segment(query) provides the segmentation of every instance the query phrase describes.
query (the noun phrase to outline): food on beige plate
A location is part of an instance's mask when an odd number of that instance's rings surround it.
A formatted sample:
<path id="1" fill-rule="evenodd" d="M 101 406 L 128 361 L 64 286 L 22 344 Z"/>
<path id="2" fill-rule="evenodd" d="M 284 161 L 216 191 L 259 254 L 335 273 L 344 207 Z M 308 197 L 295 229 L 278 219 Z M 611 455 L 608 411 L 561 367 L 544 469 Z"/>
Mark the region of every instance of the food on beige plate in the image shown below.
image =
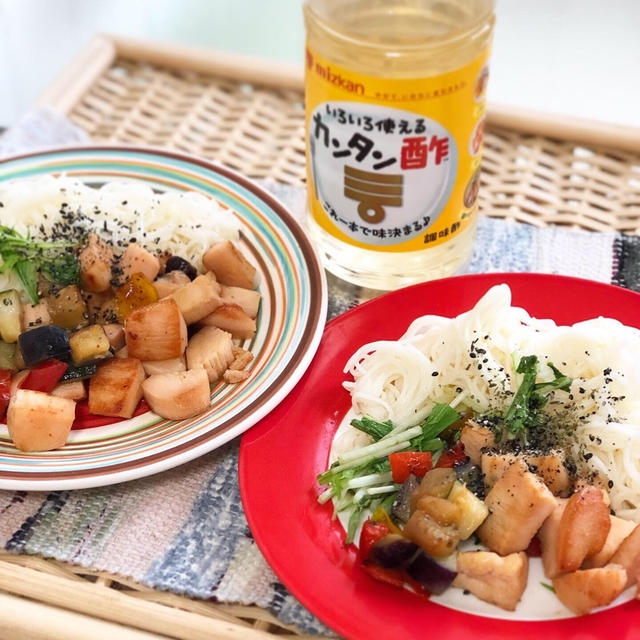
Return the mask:
<path id="1" fill-rule="evenodd" d="M 47 177 L 17 181 L 0 184 L 0 420 L 5 419 L 13 445 L 24 451 L 46 451 L 64 446 L 74 422 L 77 403 L 86 403 L 91 414 L 116 418 L 132 418 L 143 399 L 158 416 L 174 420 L 187 419 L 210 407 L 210 386 L 216 382 L 239 383 L 248 378 L 252 354 L 242 346 L 254 337 L 260 302 L 257 271 L 236 245 L 240 227 L 233 214 L 202 194 L 169 192 L 158 194 L 140 183 L 108 183 L 97 189 L 68 178 Z"/>
<path id="2" fill-rule="evenodd" d="M 460 603 L 459 589 L 506 611 L 517 611 L 531 591 L 534 599 L 551 591 L 570 612 L 580 615 L 611 604 L 640 578 L 640 332 L 613 319 L 597 318 L 567 326 L 530 317 L 525 310 L 512 306 L 510 289 L 504 284 L 490 289 L 472 309 L 454 318 L 424 316 L 416 319 L 398 341 L 381 341 L 362 346 L 344 367 L 353 378 L 343 384 L 352 397 L 352 408 L 334 438 L 328 469 L 319 476 L 321 504 L 333 500 L 334 512 L 347 528 L 347 543 L 357 542 L 362 568 L 377 579 L 442 598 L 443 604 Z M 556 612 L 558 601 L 546 600 Z"/>

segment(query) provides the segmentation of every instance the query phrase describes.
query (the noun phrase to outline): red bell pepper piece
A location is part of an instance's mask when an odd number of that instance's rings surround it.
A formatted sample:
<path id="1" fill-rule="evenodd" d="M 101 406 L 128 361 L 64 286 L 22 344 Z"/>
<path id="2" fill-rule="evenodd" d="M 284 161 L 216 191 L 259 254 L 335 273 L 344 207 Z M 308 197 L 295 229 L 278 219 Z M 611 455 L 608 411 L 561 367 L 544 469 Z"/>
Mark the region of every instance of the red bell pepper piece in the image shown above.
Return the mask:
<path id="1" fill-rule="evenodd" d="M 458 464 L 466 462 L 468 457 L 464 451 L 464 446 L 462 442 L 458 442 L 455 447 L 445 451 L 440 455 L 436 464 L 436 468 L 452 468 Z"/>
<path id="2" fill-rule="evenodd" d="M 56 359 L 50 358 L 31 369 L 20 388 L 50 393 L 62 377 L 68 368 L 67 364 Z"/>
<path id="3" fill-rule="evenodd" d="M 377 542 L 391 532 L 389 528 L 384 522 L 375 522 L 368 518 L 363 524 L 359 541 L 359 549 L 360 557 L 363 562 L 367 559 L 372 548 Z"/>
<path id="4" fill-rule="evenodd" d="M 367 574 L 376 580 L 398 587 L 403 588 L 405 584 L 411 587 L 418 595 L 429 598 L 430 594 L 421 584 L 411 578 L 404 569 L 390 569 L 371 564 L 363 564 L 362 567 Z"/>
<path id="5" fill-rule="evenodd" d="M 404 483 L 409 477 L 412 474 L 418 477 L 423 477 L 432 467 L 432 457 L 430 452 L 398 452 L 388 455 L 392 474 L 392 478 L 395 483 Z"/>
<path id="6" fill-rule="evenodd" d="M 0 371 L 0 418 L 3 418 L 7 409 L 10 400 L 11 390 L 11 381 L 12 373 L 10 370 L 2 369 Z"/>

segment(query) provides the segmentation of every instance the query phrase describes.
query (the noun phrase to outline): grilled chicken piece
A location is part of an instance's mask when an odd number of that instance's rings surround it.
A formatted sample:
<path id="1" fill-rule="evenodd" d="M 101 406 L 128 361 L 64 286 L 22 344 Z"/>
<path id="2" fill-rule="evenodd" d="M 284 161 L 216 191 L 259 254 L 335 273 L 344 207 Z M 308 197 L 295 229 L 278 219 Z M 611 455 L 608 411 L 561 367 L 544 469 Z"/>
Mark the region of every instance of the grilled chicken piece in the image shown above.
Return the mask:
<path id="1" fill-rule="evenodd" d="M 564 455 L 560 452 L 553 452 L 543 455 L 532 455 L 498 454 L 490 452 L 481 453 L 481 468 L 484 475 L 487 489 L 491 488 L 495 483 L 506 471 L 516 459 L 522 459 L 526 463 L 530 470 L 541 478 L 554 495 L 566 495 L 570 488 L 570 480 L 568 472 L 564 465 Z"/>
<path id="2" fill-rule="evenodd" d="M 256 322 L 246 314 L 240 306 L 236 304 L 222 304 L 213 311 L 213 312 L 202 319 L 201 324 L 208 326 L 215 326 L 232 334 L 232 337 L 242 340 L 252 339 L 256 331 Z"/>
<path id="3" fill-rule="evenodd" d="M 528 471 L 525 463 L 517 459 L 495 484 L 485 499 L 485 503 L 490 513 L 477 530 L 480 540 L 491 550 L 503 555 L 525 550 L 540 527 L 556 506 L 556 500 L 544 483 L 534 474 Z"/>
<path id="4" fill-rule="evenodd" d="M 105 324 L 102 327 L 113 351 L 118 351 L 125 346 L 125 333 L 124 328 L 121 324 L 115 323 Z"/>
<path id="5" fill-rule="evenodd" d="M 47 304 L 44 300 L 35 305 L 27 304 L 23 304 L 21 308 L 22 317 L 21 319 L 22 331 L 39 326 L 51 325 L 51 318 Z"/>
<path id="6" fill-rule="evenodd" d="M 171 298 L 166 298 L 153 303 L 136 309 L 129 314 L 125 321 L 125 329 L 126 343 L 129 356 L 144 361 L 165 360 L 182 356 L 187 344 L 187 330 L 185 321 L 175 300 Z"/>
<path id="7" fill-rule="evenodd" d="M 252 361 L 254 357 L 252 353 L 240 347 L 234 347 L 232 351 L 234 358 L 232 362 L 227 369 L 231 370 L 242 370 Z"/>
<path id="8" fill-rule="evenodd" d="M 112 358 L 99 366 L 97 371 L 90 381 L 88 399 L 89 410 L 94 414 L 114 417 L 131 418 L 142 396 L 142 383 L 145 378 L 145 374 L 141 362 L 135 358 Z"/>
<path id="9" fill-rule="evenodd" d="M 207 373 L 204 369 L 194 369 L 187 371 L 152 375 L 144 381 L 142 386 L 145 399 L 154 412 L 164 418 L 174 420 L 185 419 L 200 413 L 210 407 L 210 392 L 209 379 Z"/>
<path id="10" fill-rule="evenodd" d="M 237 347 L 233 347 L 232 352 L 234 358 L 228 368 L 223 375 L 223 378 L 226 383 L 235 384 L 246 380 L 251 373 L 244 368 L 253 360 L 253 354 L 243 348 Z"/>
<path id="11" fill-rule="evenodd" d="M 92 322 L 103 324 L 115 323 L 117 320 L 117 305 L 113 289 L 110 288 L 102 292 L 83 292 L 83 297 L 85 301 L 90 320 Z"/>
<path id="12" fill-rule="evenodd" d="M 460 440 L 464 447 L 464 451 L 474 465 L 480 465 L 483 449 L 490 448 L 495 445 L 495 436 L 493 431 L 486 427 L 482 426 L 471 420 L 468 419 L 460 434 Z"/>
<path id="13" fill-rule="evenodd" d="M 592 477 L 591 473 L 588 480 L 581 477 L 577 478 L 574 483 L 573 492 L 576 493 L 588 486 L 593 486 L 597 488 L 601 491 L 605 504 L 608 508 L 610 505 L 610 498 L 607 487 L 608 479 L 601 475 L 596 473 Z"/>
<path id="14" fill-rule="evenodd" d="M 481 453 L 481 470 L 484 477 L 485 487 L 489 491 L 495 484 L 515 462 L 519 460 L 518 456 L 511 454 L 499 454 L 492 452 Z"/>
<path id="15" fill-rule="evenodd" d="M 32 390 L 17 389 L 14 396 L 10 400 L 7 411 L 7 426 L 14 445 L 22 451 L 46 451 L 59 448 L 65 444 L 75 417 L 75 401 Z"/>
<path id="16" fill-rule="evenodd" d="M 460 552 L 457 557 L 457 575 L 453 582 L 453 586 L 468 590 L 482 600 L 494 604 L 503 609 L 513 611 L 520 600 L 526 586 L 528 574 L 528 559 L 526 553 L 522 552 L 509 554 L 505 558 L 493 552 L 479 551 Z"/>
<path id="17" fill-rule="evenodd" d="M 255 290 L 238 287 L 221 285 L 221 297 L 224 303 L 231 304 L 236 304 L 240 306 L 249 317 L 255 319 L 258 313 L 261 296 L 259 292 Z"/>
<path id="18" fill-rule="evenodd" d="M 546 577 L 550 579 L 560 575 L 561 571 L 558 567 L 557 556 L 557 538 L 558 530 L 567 499 L 557 499 L 557 504 L 551 513 L 545 521 L 538 532 L 538 537 L 541 547 L 541 559 Z"/>
<path id="19" fill-rule="evenodd" d="M 74 380 L 72 381 L 60 383 L 53 388 L 51 395 L 76 401 L 87 398 L 87 394 L 84 382 L 81 380 Z"/>
<path id="20" fill-rule="evenodd" d="M 611 525 L 609 511 L 604 501 L 601 490 L 593 486 L 587 486 L 573 494 L 568 500 L 565 507 L 558 527 L 556 543 L 556 557 L 558 569 L 561 573 L 574 571 L 580 568 L 584 560 L 598 553 L 602 548 L 606 540 Z"/>
<path id="21" fill-rule="evenodd" d="M 111 248 L 95 234 L 91 233 L 84 248 L 79 252 L 78 259 L 80 271 L 80 276 L 83 289 L 90 292 L 102 292 L 108 290 L 111 285 L 111 267 L 113 259 L 113 254 Z"/>
<path id="22" fill-rule="evenodd" d="M 156 279 L 153 283 L 158 295 L 158 298 L 161 299 L 168 296 L 191 282 L 190 278 L 182 271 L 174 270 Z"/>
<path id="23" fill-rule="evenodd" d="M 599 552 L 584 561 L 581 568 L 585 569 L 592 568 L 602 567 L 609 563 L 612 557 L 618 550 L 624 540 L 639 526 L 635 522 L 610 515 L 610 529 L 604 544 Z M 627 568 L 626 563 L 618 559 L 615 563 L 620 564 Z"/>
<path id="24" fill-rule="evenodd" d="M 187 370 L 198 369 L 206 369 L 210 383 L 216 382 L 224 373 L 233 360 L 233 346 L 231 334 L 215 327 L 204 327 L 189 340 L 186 351 Z"/>
<path id="25" fill-rule="evenodd" d="M 223 373 L 223 379 L 225 383 L 232 384 L 236 384 L 248 379 L 250 374 L 248 371 L 228 369 Z"/>
<path id="26" fill-rule="evenodd" d="M 564 605 L 577 615 L 583 615 L 588 613 L 594 608 L 608 605 L 620 595 L 625 588 L 627 580 L 627 573 L 621 565 L 609 564 L 604 567 L 576 571 L 554 578 L 552 582 L 557 596 Z"/>
<path id="27" fill-rule="evenodd" d="M 565 458 L 564 454 L 558 451 L 554 451 L 544 455 L 537 456 L 525 455 L 525 461 L 531 470 L 542 479 L 553 494 L 557 496 L 564 496 L 568 495 L 571 486 L 571 482 L 568 471 L 564 464 Z"/>
<path id="28" fill-rule="evenodd" d="M 220 286 L 211 272 L 197 277 L 192 281 L 172 293 L 167 299 L 171 299 L 175 300 L 187 324 L 191 324 L 200 321 L 206 316 L 210 314 L 222 303 L 219 295 L 220 291 Z"/>
<path id="29" fill-rule="evenodd" d="M 186 364 L 185 355 L 179 357 L 160 361 L 146 361 L 142 363 L 145 372 L 148 376 L 161 374 L 176 373 L 186 371 Z"/>
<path id="30" fill-rule="evenodd" d="M 232 242 L 228 241 L 224 241 L 213 244 L 204 254 L 202 260 L 206 269 L 214 272 L 219 282 L 224 285 L 253 289 L 257 284 L 258 275 L 256 270 L 246 259 Z"/>
<path id="31" fill-rule="evenodd" d="M 136 273 L 142 273 L 148 281 L 153 282 L 158 275 L 160 268 L 160 263 L 157 257 L 136 243 L 132 243 L 127 248 L 121 258 L 120 263 L 124 280 L 126 280 Z"/>
<path id="32" fill-rule="evenodd" d="M 635 579 L 637 581 L 640 574 L 640 525 L 637 525 L 627 537 L 622 542 L 617 550 L 610 559 L 610 563 L 620 565 L 626 569 L 628 574 L 628 579 L 625 585 L 625 588 L 631 585 Z"/>

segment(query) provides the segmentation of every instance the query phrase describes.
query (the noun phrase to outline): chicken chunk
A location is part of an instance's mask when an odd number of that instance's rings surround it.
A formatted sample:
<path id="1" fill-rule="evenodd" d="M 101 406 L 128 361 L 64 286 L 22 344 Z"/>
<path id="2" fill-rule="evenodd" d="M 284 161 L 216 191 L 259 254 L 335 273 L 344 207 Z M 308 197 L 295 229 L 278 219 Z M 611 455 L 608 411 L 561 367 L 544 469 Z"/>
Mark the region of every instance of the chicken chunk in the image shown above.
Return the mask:
<path id="1" fill-rule="evenodd" d="M 203 255 L 203 263 L 206 269 L 214 272 L 219 282 L 224 285 L 241 287 L 248 289 L 253 289 L 257 284 L 258 275 L 256 270 L 246 259 L 233 243 L 229 241 L 224 241 L 213 244 Z"/>
<path id="2" fill-rule="evenodd" d="M 204 369 L 194 369 L 187 371 L 152 375 L 144 381 L 142 386 L 145 399 L 154 412 L 164 418 L 174 420 L 186 419 L 202 412 L 210 406 L 210 394 L 209 379 L 207 373 Z"/>
<path id="3" fill-rule="evenodd" d="M 619 547 L 610 559 L 610 563 L 620 565 L 626 569 L 628 574 L 628 579 L 625 584 L 625 588 L 631 585 L 640 573 L 640 525 L 637 525 L 627 537 L 622 542 Z"/>
<path id="4" fill-rule="evenodd" d="M 588 613 L 594 608 L 608 605 L 620 595 L 624 589 L 627 581 L 627 573 L 621 565 L 610 564 L 605 567 L 579 570 L 556 577 L 552 582 L 556 595 L 564 605 L 577 615 L 583 615 Z"/>
<path id="5" fill-rule="evenodd" d="M 136 273 L 141 273 L 145 278 L 151 282 L 157 277 L 160 270 L 160 263 L 157 257 L 136 243 L 132 243 L 127 248 L 121 258 L 120 263 L 124 280 L 128 279 Z"/>
<path id="6" fill-rule="evenodd" d="M 248 371 L 231 369 L 227 369 L 223 375 L 223 379 L 225 383 L 232 384 L 236 384 L 248 379 L 250 374 Z"/>
<path id="7" fill-rule="evenodd" d="M 547 454 L 538 456 L 526 455 L 525 460 L 531 471 L 540 477 L 555 496 L 564 496 L 568 495 L 571 485 L 570 477 L 567 469 L 565 466 L 565 457 L 563 453 L 558 451 L 554 451 Z"/>
<path id="8" fill-rule="evenodd" d="M 182 372 L 186 370 L 186 360 L 184 355 L 179 357 L 165 360 L 151 361 L 146 361 L 142 363 L 146 374 L 150 376 L 153 375 Z"/>
<path id="9" fill-rule="evenodd" d="M 249 317 L 255 319 L 258 313 L 261 296 L 258 291 L 251 289 L 222 285 L 221 288 L 221 297 L 224 303 L 231 304 L 236 304 L 240 306 Z"/>
<path id="10" fill-rule="evenodd" d="M 71 381 L 60 383 L 55 386 L 51 392 L 51 395 L 58 397 L 70 399 L 76 401 L 82 400 L 86 398 L 87 394 L 84 382 L 80 379 Z"/>
<path id="11" fill-rule="evenodd" d="M 493 431 L 486 427 L 482 426 L 469 419 L 460 433 L 460 440 L 464 447 L 464 451 L 474 465 L 480 465 L 483 449 L 489 448 L 495 445 L 495 436 Z"/>
<path id="12" fill-rule="evenodd" d="M 583 562 L 582 569 L 602 567 L 609 563 L 612 557 L 617 551 L 623 542 L 632 532 L 638 526 L 635 522 L 623 519 L 616 516 L 610 515 L 610 529 L 604 544 L 600 551 Z M 615 563 L 625 566 L 625 562 L 617 561 Z"/>
<path id="13" fill-rule="evenodd" d="M 80 271 L 80 276 L 83 289 L 90 292 L 102 292 L 108 290 L 111 285 L 111 269 L 113 258 L 113 254 L 111 248 L 95 234 L 91 233 L 84 248 L 79 252 L 78 259 Z"/>
<path id="14" fill-rule="evenodd" d="M 553 495 L 542 481 L 534 474 L 528 471 L 526 465 L 521 461 L 515 461 L 495 484 L 485 499 L 485 503 L 491 513 L 478 528 L 477 533 L 483 543 L 491 550 L 503 555 L 525 550 L 542 524 L 551 513 L 557 504 Z"/>
<path id="15" fill-rule="evenodd" d="M 482 600 L 494 604 L 503 609 L 514 611 L 526 587 L 528 572 L 528 559 L 526 553 L 522 552 L 510 554 L 504 557 L 492 552 L 480 551 L 459 552 L 456 560 L 457 568 L 457 575 L 453 582 L 453 586 L 468 590 Z"/>
<path id="16" fill-rule="evenodd" d="M 490 490 L 495 484 L 505 473 L 519 458 L 514 454 L 498 454 L 494 452 L 485 452 L 481 454 L 481 470 L 483 474 L 486 488 Z"/>
<path id="17" fill-rule="evenodd" d="M 568 493 L 570 486 L 570 480 L 568 472 L 564 464 L 564 455 L 560 452 L 552 452 L 542 455 L 531 455 L 499 454 L 491 452 L 481 453 L 481 468 L 484 475 L 487 489 L 491 488 L 495 483 L 506 471 L 517 458 L 524 461 L 531 471 L 541 478 L 554 495 L 562 496 Z"/>
<path id="18" fill-rule="evenodd" d="M 174 270 L 156 279 L 153 283 L 158 295 L 158 298 L 161 299 L 170 295 L 182 287 L 190 283 L 191 281 L 189 277 L 182 271 Z"/>
<path id="19" fill-rule="evenodd" d="M 610 521 L 609 510 L 605 504 L 601 490 L 593 486 L 586 486 L 569 498 L 564 509 L 557 531 L 556 546 L 556 556 L 559 572 L 566 572 L 574 571 L 580 568 L 584 560 L 596 554 L 602 549 L 610 529 Z"/>
<path id="20" fill-rule="evenodd" d="M 206 369 L 211 384 L 220 379 L 234 359 L 232 338 L 230 334 L 216 327 L 204 327 L 189 340 L 186 351 L 187 370 L 198 369 Z"/>
<path id="21" fill-rule="evenodd" d="M 185 350 L 187 342 L 187 330 L 185 321 L 175 300 L 171 298 L 166 298 L 153 303 L 136 309 L 129 314 L 125 321 L 125 327 L 126 345 L 130 356 L 144 361 L 165 360 L 182 356 Z"/>
<path id="22" fill-rule="evenodd" d="M 7 410 L 7 425 L 12 442 L 21 451 L 46 451 L 59 448 L 65 444 L 75 417 L 75 401 L 32 390 L 17 389 L 10 401 Z"/>
<path id="23" fill-rule="evenodd" d="M 240 306 L 235 304 L 221 304 L 210 314 L 206 316 L 201 320 L 201 324 L 207 326 L 215 326 L 232 334 L 233 338 L 243 340 L 252 339 L 256 332 L 256 322 L 246 314 Z"/>
<path id="24" fill-rule="evenodd" d="M 214 311 L 222 302 L 219 295 L 220 291 L 220 286 L 211 272 L 197 277 L 192 281 L 172 293 L 167 299 L 171 299 L 175 300 L 187 324 L 191 324 L 199 321 Z"/>
<path id="25" fill-rule="evenodd" d="M 88 399 L 89 410 L 94 414 L 114 417 L 131 418 L 143 394 L 142 385 L 145 375 L 141 362 L 134 358 L 112 358 L 99 366 L 97 371 L 90 381 Z"/>
<path id="26" fill-rule="evenodd" d="M 561 574 L 561 572 L 558 566 L 557 555 L 557 538 L 558 530 L 564 509 L 566 505 L 566 499 L 558 499 L 557 504 L 546 520 L 545 520 L 538 533 L 538 537 L 541 547 L 541 558 L 545 574 L 547 578 L 551 579 Z"/>

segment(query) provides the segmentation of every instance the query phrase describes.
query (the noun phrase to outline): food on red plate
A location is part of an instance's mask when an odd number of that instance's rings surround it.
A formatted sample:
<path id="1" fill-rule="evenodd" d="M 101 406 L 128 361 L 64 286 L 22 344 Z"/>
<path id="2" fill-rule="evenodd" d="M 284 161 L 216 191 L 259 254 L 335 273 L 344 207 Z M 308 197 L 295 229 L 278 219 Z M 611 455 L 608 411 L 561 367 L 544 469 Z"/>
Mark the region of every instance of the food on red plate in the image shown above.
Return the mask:
<path id="1" fill-rule="evenodd" d="M 344 383 L 352 398 L 352 406 L 333 443 L 330 466 L 317 479 L 327 488 L 318 496 L 321 503 L 331 502 L 347 529 L 346 544 L 359 541 L 362 567 L 371 577 L 418 591 L 446 596 L 451 586 L 508 611 L 515 611 L 528 589 L 551 589 L 571 612 L 580 615 L 612 603 L 625 589 L 637 583 L 640 568 L 640 458 L 631 451 L 640 453 L 640 376 L 636 363 L 640 353 L 640 331 L 602 317 L 567 327 L 530 317 L 524 310 L 510 306 L 510 290 L 503 284 L 488 291 L 473 309 L 455 318 L 428 316 L 416 319 L 399 341 L 380 341 L 362 346 L 344 367 L 354 379 Z M 530 584 L 530 565 L 538 566 L 549 582 Z"/>

